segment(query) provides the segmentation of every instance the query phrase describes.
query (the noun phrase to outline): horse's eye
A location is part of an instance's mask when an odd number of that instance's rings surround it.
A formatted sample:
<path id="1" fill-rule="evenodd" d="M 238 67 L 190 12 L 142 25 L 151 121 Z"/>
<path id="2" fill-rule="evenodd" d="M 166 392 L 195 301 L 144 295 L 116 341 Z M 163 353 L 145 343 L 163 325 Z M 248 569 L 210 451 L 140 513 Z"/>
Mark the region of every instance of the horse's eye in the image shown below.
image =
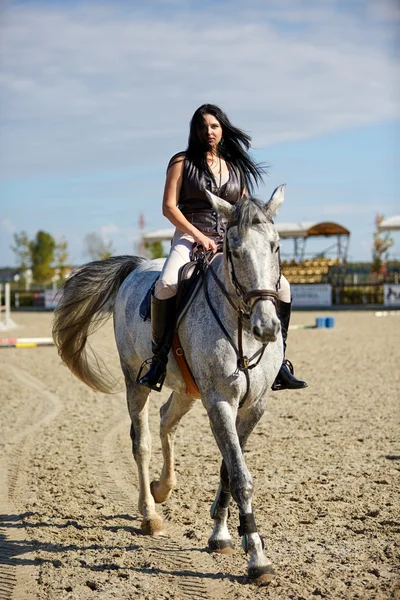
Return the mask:
<path id="1" fill-rule="evenodd" d="M 278 245 L 275 250 L 275 253 L 278 253 L 280 249 L 280 246 Z"/>
<path id="2" fill-rule="evenodd" d="M 233 249 L 232 254 L 233 258 L 239 259 L 240 257 L 240 253 L 238 251 L 234 250 Z"/>

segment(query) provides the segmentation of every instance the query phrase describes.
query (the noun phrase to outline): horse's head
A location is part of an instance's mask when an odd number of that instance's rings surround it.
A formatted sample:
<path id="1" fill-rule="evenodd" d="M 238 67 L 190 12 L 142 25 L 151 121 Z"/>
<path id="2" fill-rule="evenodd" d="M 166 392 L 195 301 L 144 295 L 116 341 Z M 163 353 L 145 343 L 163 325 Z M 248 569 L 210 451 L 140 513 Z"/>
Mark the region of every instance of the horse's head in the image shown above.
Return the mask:
<path id="1" fill-rule="evenodd" d="M 273 193 L 269 201 L 265 204 L 255 199 L 246 197 L 233 205 L 222 199 L 207 192 L 208 197 L 214 209 L 227 220 L 227 227 L 224 246 L 224 252 L 226 271 L 226 276 L 239 297 L 239 302 L 244 310 L 250 317 L 252 333 L 256 339 L 263 343 L 276 341 L 281 328 L 276 312 L 277 293 L 280 275 L 279 236 L 272 220 L 283 201 L 285 185 L 280 185 Z"/>

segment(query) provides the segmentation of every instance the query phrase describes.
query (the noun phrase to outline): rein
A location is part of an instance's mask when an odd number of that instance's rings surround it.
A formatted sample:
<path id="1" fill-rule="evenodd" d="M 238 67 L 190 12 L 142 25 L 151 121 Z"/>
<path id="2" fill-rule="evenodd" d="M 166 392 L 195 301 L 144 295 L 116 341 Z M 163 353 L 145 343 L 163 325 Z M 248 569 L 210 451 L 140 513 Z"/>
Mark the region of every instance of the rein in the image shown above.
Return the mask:
<path id="1" fill-rule="evenodd" d="M 273 302 L 275 306 L 278 299 L 278 295 L 277 291 L 268 289 L 254 290 L 245 293 L 236 276 L 230 251 L 228 246 L 227 251 L 228 261 L 230 265 L 232 281 L 240 301 L 241 305 L 234 302 L 225 287 L 216 274 L 211 261 L 208 258 L 206 253 L 203 254 L 203 259 L 208 268 L 203 271 L 203 288 L 206 300 L 213 315 L 225 336 L 232 347 L 237 357 L 237 367 L 235 374 L 240 371 L 244 373 L 246 378 L 246 391 L 244 396 L 239 403 L 239 408 L 242 407 L 248 396 L 250 388 L 250 383 L 249 370 L 253 369 L 258 366 L 263 356 L 268 343 L 266 343 L 249 358 L 244 354 L 243 343 L 243 323 L 245 319 L 249 320 L 252 310 L 257 302 L 264 300 L 269 300 Z M 210 272 L 222 293 L 236 312 L 238 321 L 238 345 L 236 345 L 232 337 L 224 326 L 211 301 L 207 284 L 207 273 Z M 249 304 L 249 300 L 256 298 L 251 307 Z M 225 240 L 227 246 L 228 242 L 226 235 Z"/>

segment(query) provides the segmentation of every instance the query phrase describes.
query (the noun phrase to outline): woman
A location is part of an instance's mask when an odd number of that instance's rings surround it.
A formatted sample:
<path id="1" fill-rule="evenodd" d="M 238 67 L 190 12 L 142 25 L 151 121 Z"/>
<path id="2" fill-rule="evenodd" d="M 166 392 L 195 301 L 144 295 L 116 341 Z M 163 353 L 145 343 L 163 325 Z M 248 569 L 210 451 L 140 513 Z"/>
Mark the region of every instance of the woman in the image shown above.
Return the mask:
<path id="1" fill-rule="evenodd" d="M 149 370 L 138 382 L 159 392 L 163 383 L 174 330 L 178 272 L 181 266 L 188 262 L 195 242 L 208 251 L 216 252 L 218 243 L 224 235 L 224 222 L 211 206 L 205 193 L 206 189 L 231 203 L 237 202 L 244 194 L 251 193 L 262 180 L 264 168 L 253 161 L 247 152 L 250 147 L 251 137 L 231 124 L 224 112 L 215 105 L 205 104 L 196 110 L 191 120 L 188 146 L 186 150 L 173 156 L 168 165 L 163 201 L 163 214 L 176 228 L 170 252 L 160 276 L 156 283 L 151 302 L 151 313 L 153 356 Z M 280 302 L 279 311 L 285 350 L 290 314 L 290 285 L 282 275 L 279 293 Z M 273 389 L 298 388 L 307 387 L 306 383 L 295 378 L 289 368 L 290 363 L 284 360 Z"/>

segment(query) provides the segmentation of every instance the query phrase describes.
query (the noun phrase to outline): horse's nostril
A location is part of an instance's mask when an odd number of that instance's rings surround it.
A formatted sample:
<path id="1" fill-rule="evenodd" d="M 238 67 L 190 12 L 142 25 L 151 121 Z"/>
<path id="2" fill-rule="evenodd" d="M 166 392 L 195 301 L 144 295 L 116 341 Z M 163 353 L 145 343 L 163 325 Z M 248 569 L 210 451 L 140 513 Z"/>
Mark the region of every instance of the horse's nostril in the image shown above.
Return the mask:
<path id="1" fill-rule="evenodd" d="M 262 333 L 259 327 L 258 326 L 254 326 L 253 328 L 253 332 L 254 336 L 259 337 L 261 337 Z"/>

